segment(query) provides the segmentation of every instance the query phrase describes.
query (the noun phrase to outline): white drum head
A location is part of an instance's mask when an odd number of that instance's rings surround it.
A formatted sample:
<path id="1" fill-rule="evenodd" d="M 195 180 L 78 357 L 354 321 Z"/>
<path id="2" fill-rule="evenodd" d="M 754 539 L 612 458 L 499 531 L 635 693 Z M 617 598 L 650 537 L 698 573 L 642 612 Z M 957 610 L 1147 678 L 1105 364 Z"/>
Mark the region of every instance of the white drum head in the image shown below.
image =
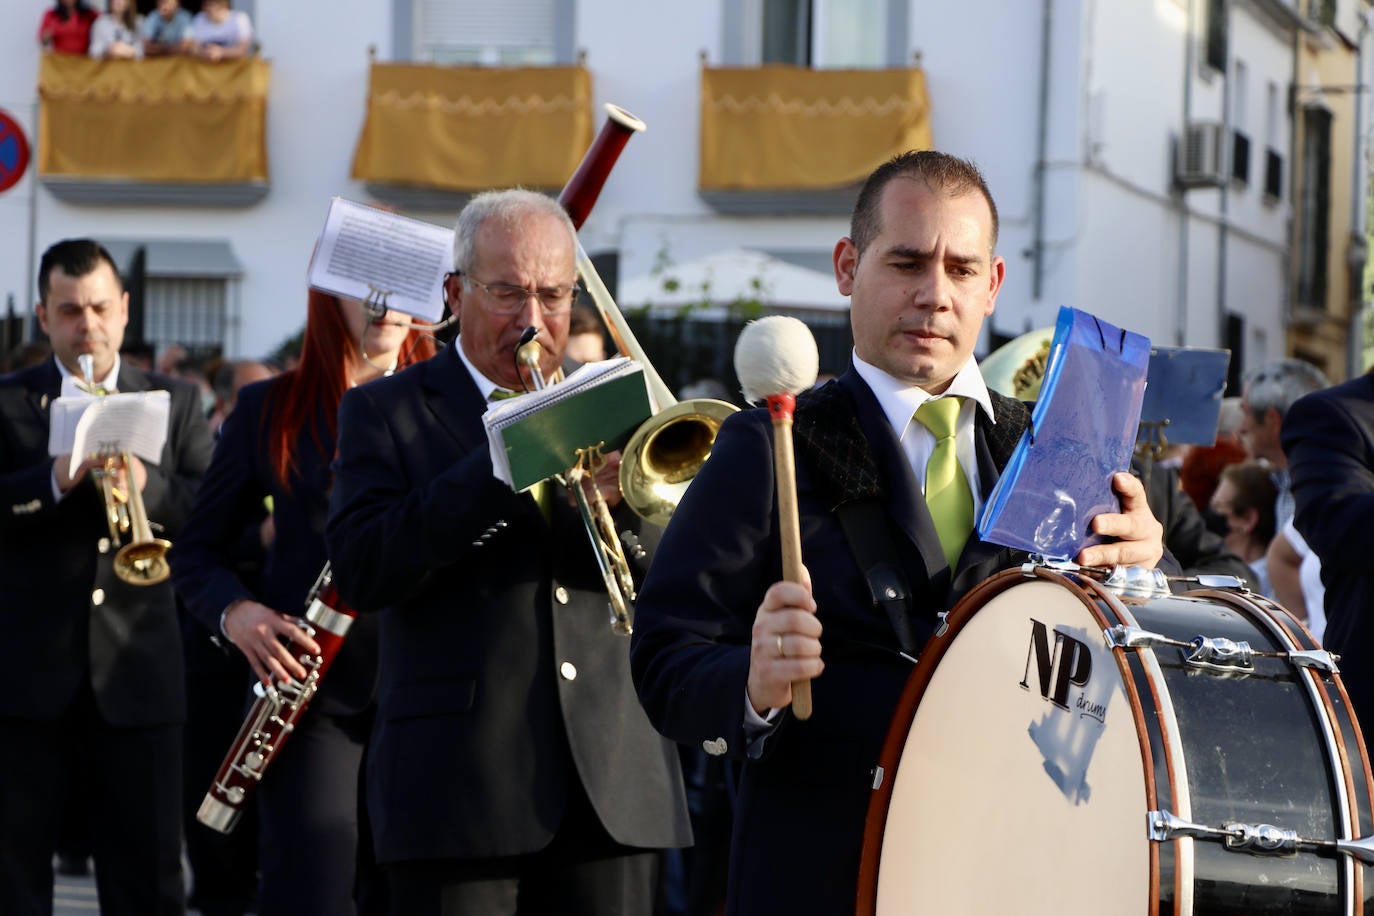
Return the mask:
<path id="1" fill-rule="evenodd" d="M 1047 581 L 1026 581 L 992 596 L 954 635 L 920 701 L 894 778 L 878 872 L 878 914 L 1019 914 L 1023 916 L 1089 916 L 1147 911 L 1152 894 L 1142 746 L 1117 662 L 1102 638 L 1103 627 L 1073 591 Z"/>

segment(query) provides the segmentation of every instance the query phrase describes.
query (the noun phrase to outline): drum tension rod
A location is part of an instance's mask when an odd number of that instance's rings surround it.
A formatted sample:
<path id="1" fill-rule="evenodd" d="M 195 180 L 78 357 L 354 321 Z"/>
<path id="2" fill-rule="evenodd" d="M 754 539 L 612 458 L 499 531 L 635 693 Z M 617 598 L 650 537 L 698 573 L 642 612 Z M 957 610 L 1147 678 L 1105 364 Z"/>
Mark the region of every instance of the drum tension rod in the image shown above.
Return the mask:
<path id="1" fill-rule="evenodd" d="M 1333 854 L 1342 853 L 1353 857 L 1364 863 L 1374 863 L 1374 837 L 1366 837 L 1354 840 L 1320 840 L 1301 837 L 1294 831 L 1267 824 L 1229 823 L 1219 827 L 1204 825 L 1181 819 L 1168 810 L 1147 811 L 1147 828 L 1149 839 L 1159 842 L 1185 837 L 1222 841 L 1227 850 L 1261 856 L 1291 857 L 1304 850 Z"/>
<path id="2" fill-rule="evenodd" d="M 1223 671 L 1253 671 L 1255 658 L 1277 658 L 1285 660 L 1300 668 L 1311 668 L 1328 673 L 1338 673 L 1337 656 L 1325 650 L 1271 651 L 1253 649 L 1247 641 L 1236 641 L 1220 637 L 1205 637 L 1200 635 L 1186 642 L 1136 627 L 1117 625 L 1104 630 L 1104 637 L 1109 648 L 1121 648 L 1125 649 L 1175 647 L 1184 650 L 1184 660 L 1189 665 Z"/>

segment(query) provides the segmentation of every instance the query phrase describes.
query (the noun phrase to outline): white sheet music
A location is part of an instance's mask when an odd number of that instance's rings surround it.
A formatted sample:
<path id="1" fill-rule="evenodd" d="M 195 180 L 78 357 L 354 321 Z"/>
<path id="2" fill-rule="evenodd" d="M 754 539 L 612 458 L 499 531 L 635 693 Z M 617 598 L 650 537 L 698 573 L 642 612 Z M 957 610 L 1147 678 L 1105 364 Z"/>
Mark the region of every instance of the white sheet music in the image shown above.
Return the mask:
<path id="1" fill-rule="evenodd" d="M 105 396 L 65 395 L 51 402 L 49 454 L 53 456 L 71 455 L 69 474 L 74 475 L 83 458 L 97 452 L 126 450 L 147 462 L 158 463 L 166 441 L 170 414 L 170 396 L 168 391 L 155 391 L 120 393 Z"/>
<path id="2" fill-rule="evenodd" d="M 331 294 L 359 300 L 383 298 L 388 307 L 435 323 L 443 314 L 442 283 L 452 259 L 453 233 L 450 229 L 339 198 L 333 198 L 309 271 L 310 286 Z"/>

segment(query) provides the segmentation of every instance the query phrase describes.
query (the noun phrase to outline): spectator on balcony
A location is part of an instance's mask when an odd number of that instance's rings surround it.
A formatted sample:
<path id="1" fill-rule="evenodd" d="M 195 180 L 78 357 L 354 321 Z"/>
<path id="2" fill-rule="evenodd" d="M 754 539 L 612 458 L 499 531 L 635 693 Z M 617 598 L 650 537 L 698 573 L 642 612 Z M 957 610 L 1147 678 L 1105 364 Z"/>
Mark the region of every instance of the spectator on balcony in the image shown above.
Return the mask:
<path id="1" fill-rule="evenodd" d="M 45 12 L 40 23 L 39 40 L 45 50 L 57 53 L 84 55 L 88 52 L 92 26 L 98 14 L 86 5 L 84 0 L 57 0 L 52 9 Z"/>
<path id="2" fill-rule="evenodd" d="M 194 46 L 191 37 L 191 15 L 180 7 L 179 0 L 158 0 L 155 9 L 145 17 L 142 28 L 143 52 L 150 57 L 192 53 Z"/>
<path id="3" fill-rule="evenodd" d="M 143 57 L 143 48 L 140 36 L 142 18 L 137 12 L 133 0 L 108 0 L 107 12 L 99 16 L 92 26 L 89 51 L 90 57 L 98 59 L 138 59 Z"/>
<path id="4" fill-rule="evenodd" d="M 210 61 L 228 60 L 242 58 L 250 52 L 253 38 L 251 22 L 246 12 L 231 10 L 229 0 L 204 0 L 202 11 L 192 19 L 191 35 L 196 55 Z"/>

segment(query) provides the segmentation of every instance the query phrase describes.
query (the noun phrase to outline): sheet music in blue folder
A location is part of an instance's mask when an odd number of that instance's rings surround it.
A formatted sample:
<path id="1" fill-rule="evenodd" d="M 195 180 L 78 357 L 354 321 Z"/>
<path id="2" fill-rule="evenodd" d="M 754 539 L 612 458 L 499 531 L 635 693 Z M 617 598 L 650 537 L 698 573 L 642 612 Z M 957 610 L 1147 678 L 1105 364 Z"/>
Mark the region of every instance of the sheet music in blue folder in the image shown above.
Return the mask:
<path id="1" fill-rule="evenodd" d="M 1141 409 L 1150 354 L 1149 338 L 1123 330 L 1080 310 L 1061 306 L 1039 397 L 1032 411 L 1031 422 L 999 478 L 979 520 L 978 533 L 983 540 L 1056 559 L 1072 559 L 1084 547 L 1102 540 L 1088 530 L 1091 519 L 1102 512 L 1120 512 L 1118 500 L 1110 485 L 1113 472 L 1129 470 Z"/>

